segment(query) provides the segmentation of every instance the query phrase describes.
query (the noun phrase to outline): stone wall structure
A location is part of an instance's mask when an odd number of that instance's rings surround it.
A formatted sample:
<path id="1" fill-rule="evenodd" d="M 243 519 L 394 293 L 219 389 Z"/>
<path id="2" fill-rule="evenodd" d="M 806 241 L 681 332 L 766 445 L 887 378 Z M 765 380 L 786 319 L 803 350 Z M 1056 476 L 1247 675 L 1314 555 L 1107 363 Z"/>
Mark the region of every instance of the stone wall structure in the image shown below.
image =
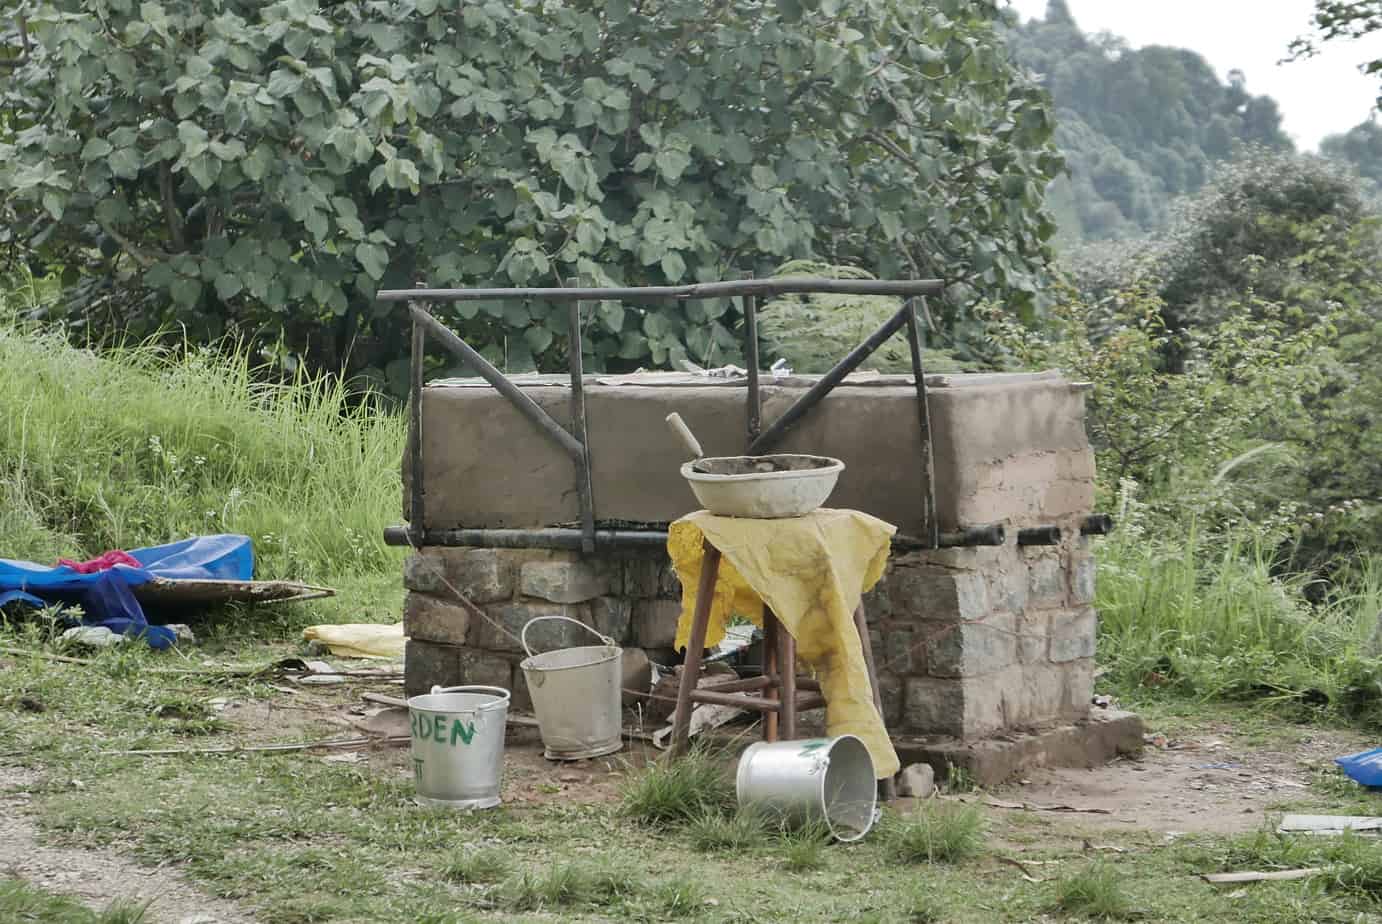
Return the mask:
<path id="1" fill-rule="evenodd" d="M 887 722 L 893 734 L 947 736 L 968 741 L 1089 718 L 1096 625 L 1093 558 L 1080 528 L 1093 503 L 1093 459 L 1084 429 L 1084 390 L 1052 374 L 1033 376 L 947 376 L 930 379 L 937 498 L 942 530 L 1001 522 L 1008 528 L 1006 545 L 930 550 L 895 548 L 885 579 L 865 599 Z M 680 587 L 664 552 L 583 556 L 577 552 L 503 548 L 423 548 L 405 565 L 408 692 L 412 695 L 436 684 L 487 683 L 513 689 L 517 708 L 527 707 L 518 637 L 528 620 L 543 615 L 570 616 L 627 647 L 647 649 L 653 660 L 669 659 L 680 608 Z M 441 384 L 424 389 L 422 443 L 427 527 L 530 528 L 571 523 L 576 511 L 570 462 L 491 389 Z M 695 501 L 677 471 L 683 452 L 662 421 L 672 409 L 683 415 L 711 455 L 743 452 L 743 390 L 730 385 L 670 384 L 665 379 L 645 386 L 594 381 L 587 389 L 597 518 L 604 522 L 664 523 L 693 509 Z M 920 535 L 921 464 L 915 393 L 907 379 L 870 376 L 848 381 L 811 413 L 780 448 L 842 457 L 848 467 L 828 505 L 859 509 L 896 523 L 902 535 Z M 535 624 L 529 639 L 535 650 L 594 642 L 570 622 L 551 621 Z M 565 424 L 566 389 L 536 382 L 526 391 Z M 766 388 L 764 421 L 771 421 L 810 381 Z M 1020 546 L 1019 528 L 1060 525 L 1063 539 L 1055 546 Z M 485 616 L 457 602 L 457 591 Z"/>

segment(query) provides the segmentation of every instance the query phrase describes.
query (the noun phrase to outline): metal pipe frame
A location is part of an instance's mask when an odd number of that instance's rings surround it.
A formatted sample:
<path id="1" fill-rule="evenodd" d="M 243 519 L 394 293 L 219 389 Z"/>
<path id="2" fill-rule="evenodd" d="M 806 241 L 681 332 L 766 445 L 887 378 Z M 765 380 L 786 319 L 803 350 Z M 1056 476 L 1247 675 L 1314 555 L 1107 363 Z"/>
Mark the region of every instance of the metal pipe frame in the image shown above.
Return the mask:
<path id="1" fill-rule="evenodd" d="M 746 421 L 749 455 L 758 454 L 777 440 L 902 327 L 907 326 L 920 409 L 927 497 L 923 505 L 925 541 L 932 549 L 941 543 L 936 524 L 929 414 L 913 297 L 942 292 L 940 280 L 841 280 L 813 277 L 750 279 L 680 286 L 594 288 L 579 286 L 554 288 L 381 290 L 376 297 L 383 302 L 407 301 L 413 325 L 410 377 L 411 427 L 409 529 L 404 537 L 386 529 L 386 542 L 405 537 L 407 544 L 420 545 L 433 533 L 425 528 L 422 464 L 422 399 L 426 337 L 432 335 L 496 389 L 544 434 L 558 444 L 574 461 L 581 522 L 580 539 L 575 546 L 566 531 L 449 530 L 448 540 L 466 534 L 485 544 L 511 543 L 517 533 L 529 535 L 551 548 L 579 548 L 585 555 L 612 545 L 642 545 L 648 540 L 634 531 L 597 531 L 585 405 L 581 326 L 581 301 L 611 299 L 630 301 L 673 299 L 681 301 L 739 296 L 744 300 L 748 397 Z M 903 308 L 831 369 L 764 432 L 762 428 L 756 309 L 760 297 L 798 293 L 886 295 L 906 298 Z M 424 307 L 423 302 L 495 300 L 542 300 L 569 303 L 569 359 L 572 421 L 575 434 L 563 427 L 498 369 Z"/>

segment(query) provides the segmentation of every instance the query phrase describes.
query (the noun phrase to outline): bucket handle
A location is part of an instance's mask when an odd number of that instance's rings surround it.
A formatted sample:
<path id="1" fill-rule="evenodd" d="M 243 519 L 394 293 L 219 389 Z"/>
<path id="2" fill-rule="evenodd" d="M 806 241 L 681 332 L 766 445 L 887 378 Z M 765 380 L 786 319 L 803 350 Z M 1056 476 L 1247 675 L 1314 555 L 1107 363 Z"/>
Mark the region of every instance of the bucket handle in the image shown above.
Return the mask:
<path id="1" fill-rule="evenodd" d="M 475 707 L 473 711 L 479 712 L 507 705 L 511 697 L 510 691 L 500 687 L 481 685 L 466 685 L 447 687 L 433 685 L 430 690 L 430 694 L 461 693 L 486 693 L 496 696 L 496 701 Z M 467 712 L 472 710 L 463 710 Z"/>
<path id="2" fill-rule="evenodd" d="M 612 638 L 605 636 L 589 626 L 573 618 L 561 615 L 546 615 L 532 618 L 524 625 L 520 640 L 525 650 L 530 657 L 536 656 L 526 641 L 528 631 L 534 623 L 546 620 L 562 620 L 573 623 L 595 635 L 606 646 L 615 647 L 615 642 Z"/>

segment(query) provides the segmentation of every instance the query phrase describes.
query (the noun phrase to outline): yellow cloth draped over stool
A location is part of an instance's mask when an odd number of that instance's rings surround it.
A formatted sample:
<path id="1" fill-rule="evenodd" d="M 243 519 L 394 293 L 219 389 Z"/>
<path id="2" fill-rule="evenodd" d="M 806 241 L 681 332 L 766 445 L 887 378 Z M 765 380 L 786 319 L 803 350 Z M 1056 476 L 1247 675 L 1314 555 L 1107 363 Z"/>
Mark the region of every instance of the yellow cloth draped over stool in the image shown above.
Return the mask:
<path id="1" fill-rule="evenodd" d="M 858 511 L 821 509 L 799 518 L 759 519 L 721 517 L 700 510 L 671 524 L 667 548 L 684 589 L 675 647 L 686 648 L 692 622 L 706 539 L 723 554 L 709 618 L 706 647 L 716 646 L 724 637 L 728 618 L 736 612 L 761 626 L 765 601 L 797 643 L 797 656 L 816 672 L 825 698 L 828 734 L 854 734 L 868 747 L 879 780 L 894 775 L 900 764 L 873 699 L 872 688 L 853 616 L 863 593 L 872 588 L 883 575 L 895 526 Z"/>

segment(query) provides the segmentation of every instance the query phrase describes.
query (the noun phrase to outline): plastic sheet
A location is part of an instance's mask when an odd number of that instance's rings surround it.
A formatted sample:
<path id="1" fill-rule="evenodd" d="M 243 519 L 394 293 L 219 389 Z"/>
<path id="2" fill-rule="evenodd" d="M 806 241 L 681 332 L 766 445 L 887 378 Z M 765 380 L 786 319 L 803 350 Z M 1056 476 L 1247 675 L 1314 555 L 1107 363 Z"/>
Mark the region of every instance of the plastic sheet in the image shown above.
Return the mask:
<path id="1" fill-rule="evenodd" d="M 1356 782 L 1367 787 L 1382 787 L 1382 748 L 1376 748 L 1355 754 L 1337 758 L 1335 762 L 1345 774 Z"/>

